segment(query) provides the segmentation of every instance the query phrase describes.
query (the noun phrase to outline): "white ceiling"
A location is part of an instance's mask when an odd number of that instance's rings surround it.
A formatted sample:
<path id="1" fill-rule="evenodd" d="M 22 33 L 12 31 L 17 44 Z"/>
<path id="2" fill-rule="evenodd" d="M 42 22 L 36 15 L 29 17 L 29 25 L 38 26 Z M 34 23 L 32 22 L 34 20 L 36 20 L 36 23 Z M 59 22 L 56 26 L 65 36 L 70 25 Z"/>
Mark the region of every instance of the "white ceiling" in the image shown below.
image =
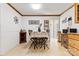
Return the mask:
<path id="1" fill-rule="evenodd" d="M 74 4 L 72 3 L 41 3 L 41 7 L 42 6 L 39 10 L 36 10 L 32 9 L 30 3 L 11 3 L 12 6 L 16 9 L 23 15 L 58 15 L 65 11 L 67 9 L 71 6 Z"/>

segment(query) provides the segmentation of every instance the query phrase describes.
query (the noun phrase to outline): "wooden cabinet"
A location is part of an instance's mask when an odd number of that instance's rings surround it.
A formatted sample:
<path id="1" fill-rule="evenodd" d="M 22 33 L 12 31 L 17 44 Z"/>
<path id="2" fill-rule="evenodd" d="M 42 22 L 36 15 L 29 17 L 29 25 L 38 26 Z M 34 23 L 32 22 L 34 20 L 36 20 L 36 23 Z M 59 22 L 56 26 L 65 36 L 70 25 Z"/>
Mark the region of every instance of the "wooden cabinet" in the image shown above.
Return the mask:
<path id="1" fill-rule="evenodd" d="M 79 56 L 79 34 L 68 34 L 68 43 L 69 41 L 68 46 L 68 50 L 72 55 Z"/>
<path id="2" fill-rule="evenodd" d="M 78 23 L 79 23 L 79 4 L 77 3 L 75 3 L 75 22 Z"/>
<path id="3" fill-rule="evenodd" d="M 57 34 L 58 38 L 58 42 L 61 42 L 61 32 L 59 30 Z"/>
<path id="4" fill-rule="evenodd" d="M 73 55 L 78 56 L 79 56 L 79 34 L 75 33 L 71 33 L 67 34 L 63 33 L 61 35 L 61 45 L 65 47 L 66 49 L 67 47 L 68 52 Z"/>
<path id="5" fill-rule="evenodd" d="M 26 42 L 26 32 L 20 32 L 20 43 L 22 43 Z"/>

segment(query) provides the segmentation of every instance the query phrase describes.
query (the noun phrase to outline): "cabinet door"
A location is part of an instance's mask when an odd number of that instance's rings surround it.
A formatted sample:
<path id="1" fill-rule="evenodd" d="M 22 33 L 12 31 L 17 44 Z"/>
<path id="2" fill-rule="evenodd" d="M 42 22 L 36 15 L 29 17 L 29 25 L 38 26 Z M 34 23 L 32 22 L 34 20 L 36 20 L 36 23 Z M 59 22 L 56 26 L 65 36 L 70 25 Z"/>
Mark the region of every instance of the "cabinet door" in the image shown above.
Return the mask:
<path id="1" fill-rule="evenodd" d="M 26 42 L 26 32 L 22 33 L 20 33 L 20 43 L 22 43 Z"/>

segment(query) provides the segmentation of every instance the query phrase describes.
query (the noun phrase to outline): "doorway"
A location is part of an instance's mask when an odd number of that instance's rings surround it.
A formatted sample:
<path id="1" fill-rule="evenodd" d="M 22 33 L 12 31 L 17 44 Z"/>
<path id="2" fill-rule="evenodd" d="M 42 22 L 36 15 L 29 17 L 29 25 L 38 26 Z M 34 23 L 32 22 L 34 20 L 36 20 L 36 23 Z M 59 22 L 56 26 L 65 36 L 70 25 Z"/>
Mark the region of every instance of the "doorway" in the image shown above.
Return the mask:
<path id="1" fill-rule="evenodd" d="M 59 30 L 59 25 L 60 27 L 59 22 L 59 20 L 50 20 L 50 38 L 52 42 L 56 44 L 58 39 L 57 33 Z"/>

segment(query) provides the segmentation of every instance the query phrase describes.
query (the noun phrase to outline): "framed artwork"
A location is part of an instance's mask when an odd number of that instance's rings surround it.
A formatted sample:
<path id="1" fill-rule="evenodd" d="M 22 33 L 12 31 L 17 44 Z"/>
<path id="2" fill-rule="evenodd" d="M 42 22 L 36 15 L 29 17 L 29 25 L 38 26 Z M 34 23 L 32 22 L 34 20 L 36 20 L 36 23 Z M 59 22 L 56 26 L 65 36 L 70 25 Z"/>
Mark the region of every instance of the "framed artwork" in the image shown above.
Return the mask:
<path id="1" fill-rule="evenodd" d="M 72 25 L 72 17 L 69 17 L 68 20 L 68 26 L 71 27 Z"/>
<path id="2" fill-rule="evenodd" d="M 40 20 L 30 20 L 28 21 L 29 25 L 39 25 L 40 24 Z"/>
<path id="3" fill-rule="evenodd" d="M 15 24 L 19 24 L 17 23 L 19 22 L 17 17 L 15 16 L 14 18 L 13 16 Z"/>
<path id="4" fill-rule="evenodd" d="M 66 17 L 63 21 L 62 19 L 62 23 L 67 23 L 68 22 L 68 18 Z"/>
<path id="5" fill-rule="evenodd" d="M 75 22 L 78 23 L 79 23 L 79 4 L 77 3 L 75 3 Z"/>

